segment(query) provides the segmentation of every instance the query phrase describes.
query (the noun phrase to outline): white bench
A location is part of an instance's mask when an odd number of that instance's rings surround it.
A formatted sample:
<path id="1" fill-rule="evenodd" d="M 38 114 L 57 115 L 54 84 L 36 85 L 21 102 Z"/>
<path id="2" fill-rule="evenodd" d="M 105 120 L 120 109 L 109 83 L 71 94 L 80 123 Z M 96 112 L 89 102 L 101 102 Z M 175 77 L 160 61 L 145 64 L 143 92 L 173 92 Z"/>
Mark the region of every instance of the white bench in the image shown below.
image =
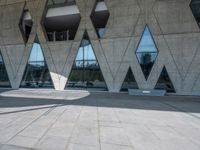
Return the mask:
<path id="1" fill-rule="evenodd" d="M 165 96 L 166 92 L 166 90 L 148 90 L 134 89 L 128 89 L 128 91 L 129 95 L 142 96 Z"/>

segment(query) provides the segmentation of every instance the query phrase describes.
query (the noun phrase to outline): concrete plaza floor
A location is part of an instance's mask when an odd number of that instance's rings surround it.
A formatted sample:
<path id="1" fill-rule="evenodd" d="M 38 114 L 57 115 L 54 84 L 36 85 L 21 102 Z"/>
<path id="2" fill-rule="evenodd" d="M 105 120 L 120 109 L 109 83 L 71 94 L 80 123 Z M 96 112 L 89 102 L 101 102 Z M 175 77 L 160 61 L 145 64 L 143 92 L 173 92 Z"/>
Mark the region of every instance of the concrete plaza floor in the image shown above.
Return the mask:
<path id="1" fill-rule="evenodd" d="M 4 91 L 0 91 L 0 150 L 52 150 L 200 150 L 200 97 L 186 97 L 178 96 L 156 97 L 143 97 L 129 96 L 125 94 L 97 93 L 92 93 L 85 91 L 69 91 L 61 92 L 50 90 L 22 90 Z"/>

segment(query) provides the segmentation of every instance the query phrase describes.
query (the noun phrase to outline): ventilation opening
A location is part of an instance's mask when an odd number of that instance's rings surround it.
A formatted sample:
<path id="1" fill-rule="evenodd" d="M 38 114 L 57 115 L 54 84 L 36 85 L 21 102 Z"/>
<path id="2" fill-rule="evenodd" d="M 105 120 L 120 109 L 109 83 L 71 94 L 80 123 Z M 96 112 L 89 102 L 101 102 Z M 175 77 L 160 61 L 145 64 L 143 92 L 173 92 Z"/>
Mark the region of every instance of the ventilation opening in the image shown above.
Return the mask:
<path id="1" fill-rule="evenodd" d="M 28 40 L 32 29 L 33 23 L 32 18 L 28 10 L 26 9 L 24 9 L 21 17 L 19 27 L 20 25 L 20 29 L 22 33 L 25 43 L 27 43 Z"/>
<path id="2" fill-rule="evenodd" d="M 37 35 L 33 44 L 30 56 L 26 67 L 25 71 L 20 87 L 23 88 L 53 88 L 53 83 L 51 79 L 49 71 L 45 60 L 44 57 L 42 49 L 38 39 L 37 37 Z"/>
<path id="3" fill-rule="evenodd" d="M 167 71 L 165 67 L 164 67 L 161 73 L 157 83 L 155 87 L 155 89 L 161 90 L 165 90 L 169 93 L 175 93 L 175 90 L 173 85 L 171 81 Z"/>
<path id="4" fill-rule="evenodd" d="M 105 0 L 97 0 L 97 1 L 90 17 L 91 17 L 92 22 L 96 30 L 96 32 L 99 38 L 102 38 L 103 37 L 105 32 L 105 28 L 109 18 L 109 14 L 110 15 L 106 5 L 104 1 Z"/>
<path id="5" fill-rule="evenodd" d="M 70 5 L 61 5 L 53 7 L 47 7 L 47 9 L 43 19 L 42 23 L 44 27 L 46 35 L 48 41 L 61 41 L 74 40 L 81 19 L 79 10 L 76 4 L 72 3 L 72 0 L 71 2 L 72 4 Z M 59 5 L 60 3 L 62 4 L 60 1 Z"/>
<path id="6" fill-rule="evenodd" d="M 1 52 L 0 53 L 0 87 L 5 88 L 11 88 L 10 82 L 8 76 L 5 65 Z"/>
<path id="7" fill-rule="evenodd" d="M 155 62 L 156 58 L 158 54 L 158 51 L 153 38 L 149 29 L 148 24 L 147 26 L 146 24 L 145 29 L 139 43 L 138 47 L 136 51 L 136 55 L 139 63 L 143 72 L 144 75 L 146 79 L 146 81 L 148 77 Z"/>
<path id="8" fill-rule="evenodd" d="M 197 23 L 199 26 L 200 28 L 200 1 L 198 0 L 192 0 L 190 4 L 191 9 L 194 16 L 197 22 Z"/>
<path id="9" fill-rule="evenodd" d="M 88 35 L 86 31 L 85 32 L 83 38 L 81 42 L 80 47 L 79 49 L 73 65 L 71 73 L 70 73 L 68 81 L 66 85 L 66 88 L 71 88 L 78 89 L 87 88 L 96 90 L 96 89 L 105 91 L 106 90 L 107 90 L 106 84 L 103 77 L 99 64 L 97 60 Z"/>
<path id="10" fill-rule="evenodd" d="M 129 68 L 126 76 L 121 88 L 121 91 L 128 91 L 128 89 L 139 89 L 137 83 L 133 74 L 131 70 L 131 68 Z"/>

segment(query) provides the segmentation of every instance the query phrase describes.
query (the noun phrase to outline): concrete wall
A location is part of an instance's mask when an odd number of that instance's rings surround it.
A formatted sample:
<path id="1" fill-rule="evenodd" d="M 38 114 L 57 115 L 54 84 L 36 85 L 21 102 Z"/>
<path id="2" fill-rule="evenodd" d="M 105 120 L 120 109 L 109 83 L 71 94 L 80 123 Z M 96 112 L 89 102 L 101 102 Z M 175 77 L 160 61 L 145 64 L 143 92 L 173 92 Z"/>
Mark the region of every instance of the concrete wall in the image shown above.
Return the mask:
<path id="1" fill-rule="evenodd" d="M 106 28 L 105 36 L 99 41 L 92 23 L 90 19 L 90 15 L 95 4 L 95 0 L 76 0 L 81 16 L 81 21 L 74 41 L 52 42 L 47 42 L 45 38 L 41 22 L 45 8 L 46 0 L 26 0 L 26 7 L 28 8 L 33 19 L 33 26 L 30 37 L 27 44 L 24 43 L 18 24 L 25 4 L 25 0 L 0 0 L 0 47 L 6 66 L 11 83 L 13 88 L 18 88 L 20 84 L 31 49 L 34 39 L 37 34 L 42 46 L 49 70 L 56 90 L 63 90 L 67 81 L 70 72 L 81 40 L 83 36 L 84 31 L 87 30 L 90 38 L 108 88 L 112 92 L 119 92 L 120 89 L 129 67 L 131 68 L 138 84 L 141 89 L 153 89 L 156 84 L 163 66 L 165 66 L 176 90 L 177 94 L 196 94 L 200 95 L 200 30 L 194 18 L 189 5 L 191 0 L 105 0 L 107 6 L 110 13 L 110 16 Z M 144 28 L 147 23 L 153 36 L 159 52 L 156 62 L 147 81 L 146 81 L 136 57 L 135 52 Z"/>

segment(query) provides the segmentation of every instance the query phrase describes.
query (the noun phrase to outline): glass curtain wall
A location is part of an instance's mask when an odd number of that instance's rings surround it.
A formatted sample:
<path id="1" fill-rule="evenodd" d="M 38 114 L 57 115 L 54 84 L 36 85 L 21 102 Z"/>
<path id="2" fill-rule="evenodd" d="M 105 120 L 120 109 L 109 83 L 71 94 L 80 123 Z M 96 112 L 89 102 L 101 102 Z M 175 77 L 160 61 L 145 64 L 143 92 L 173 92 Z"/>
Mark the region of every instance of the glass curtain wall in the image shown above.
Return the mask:
<path id="1" fill-rule="evenodd" d="M 107 89 L 103 76 L 101 72 L 100 67 L 95 55 L 90 41 L 88 36 L 87 32 L 85 32 L 82 40 L 81 43 L 79 50 L 72 68 L 71 75 L 70 73 L 69 79 L 66 86 L 68 88 L 79 88 L 77 89 L 84 88 L 88 88 L 93 89 L 91 88 L 102 90 L 107 90 Z"/>
<path id="2" fill-rule="evenodd" d="M 32 50 L 27 64 L 23 78 L 21 84 L 20 88 L 53 88 L 53 83 L 51 79 L 50 75 L 46 62 L 44 58 L 43 52 L 37 37 L 36 37 L 35 41 L 33 44 Z"/>

